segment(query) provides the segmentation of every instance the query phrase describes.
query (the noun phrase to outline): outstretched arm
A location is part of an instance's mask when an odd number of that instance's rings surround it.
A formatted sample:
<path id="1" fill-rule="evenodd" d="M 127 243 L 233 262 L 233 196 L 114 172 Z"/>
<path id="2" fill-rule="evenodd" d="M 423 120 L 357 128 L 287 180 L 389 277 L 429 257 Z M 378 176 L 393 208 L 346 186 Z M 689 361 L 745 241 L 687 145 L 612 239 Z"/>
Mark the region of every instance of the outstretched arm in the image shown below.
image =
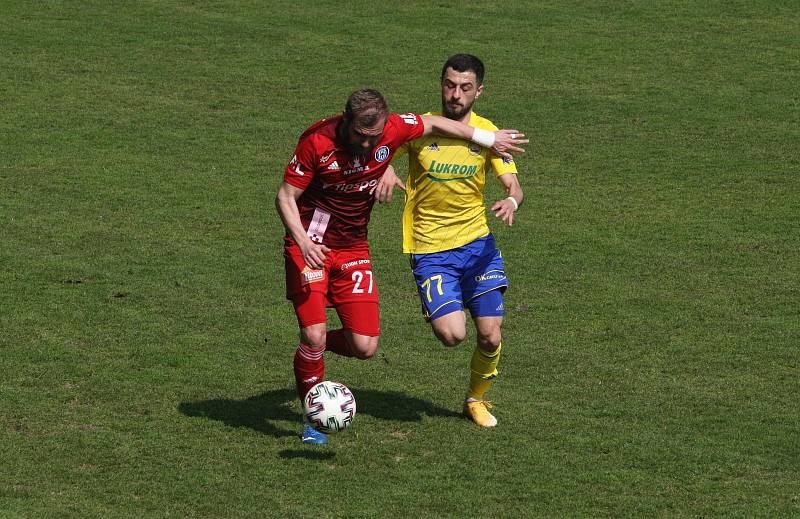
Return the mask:
<path id="1" fill-rule="evenodd" d="M 283 181 L 278 191 L 275 202 L 277 210 L 287 231 L 292 237 L 301 250 L 304 259 L 307 265 L 314 269 L 322 269 L 325 258 L 325 254 L 331 250 L 324 245 L 313 242 L 309 237 L 303 227 L 298 208 L 297 201 L 304 191 Z"/>
<path id="2" fill-rule="evenodd" d="M 523 192 L 516 174 L 512 173 L 506 173 L 496 178 L 504 185 L 508 197 L 502 200 L 496 202 L 492 205 L 491 210 L 497 217 L 502 219 L 509 226 L 513 225 L 514 214 L 522 203 L 524 198 Z"/>
<path id="3" fill-rule="evenodd" d="M 523 134 L 516 130 L 500 130 L 496 132 L 491 132 L 478 128 L 474 128 L 459 122 L 441 116 L 423 115 L 424 131 L 422 136 L 435 133 L 471 141 L 491 149 L 500 156 L 506 158 L 511 158 L 511 152 L 524 153 L 524 149 L 518 146 L 529 142 Z"/>

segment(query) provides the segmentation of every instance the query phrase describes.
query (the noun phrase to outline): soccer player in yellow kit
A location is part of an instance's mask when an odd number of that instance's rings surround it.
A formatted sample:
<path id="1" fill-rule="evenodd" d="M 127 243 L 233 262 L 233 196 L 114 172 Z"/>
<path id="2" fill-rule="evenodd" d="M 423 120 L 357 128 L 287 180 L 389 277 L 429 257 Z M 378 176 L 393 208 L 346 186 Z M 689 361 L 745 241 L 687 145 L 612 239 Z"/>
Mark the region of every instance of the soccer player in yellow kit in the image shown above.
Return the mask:
<path id="1" fill-rule="evenodd" d="M 504 314 L 503 293 L 508 285 L 502 257 L 487 224 L 483 191 L 488 171 L 492 171 L 505 188 L 507 197 L 494 203 L 489 209 L 508 225 L 512 225 L 515 213 L 523 201 L 523 192 L 518 180 L 516 166 L 511 158 L 504 159 L 468 141 L 432 135 L 405 144 L 409 157 L 409 174 L 405 184 L 389 169 L 377 187 L 375 195 L 379 202 L 391 201 L 393 186 L 407 190 L 403 219 L 403 251 L 410 254 L 413 271 L 425 313 L 437 338 L 446 346 L 457 346 L 467 336 L 465 308 L 469 309 L 477 334 L 477 344 L 470 363 L 469 385 L 464 404 L 464 413 L 480 427 L 494 427 L 498 420 L 490 413 L 491 403 L 483 397 L 496 376 L 501 350 L 501 328 Z M 486 131 L 496 131 L 495 125 L 472 111 L 473 103 L 483 92 L 484 65 L 477 57 L 467 54 L 458 54 L 449 58 L 441 70 L 442 115 Z"/>

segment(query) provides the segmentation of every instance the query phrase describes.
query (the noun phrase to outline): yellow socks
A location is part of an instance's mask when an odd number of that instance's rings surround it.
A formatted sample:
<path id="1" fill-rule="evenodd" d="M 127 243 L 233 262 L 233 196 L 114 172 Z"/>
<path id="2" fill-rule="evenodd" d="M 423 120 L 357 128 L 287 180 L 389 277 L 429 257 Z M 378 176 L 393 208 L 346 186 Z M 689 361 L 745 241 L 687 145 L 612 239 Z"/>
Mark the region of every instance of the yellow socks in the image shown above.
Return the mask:
<path id="1" fill-rule="evenodd" d="M 470 377 L 469 390 L 467 395 L 467 399 L 483 400 L 484 395 L 491 385 L 494 379 L 498 374 L 497 367 L 502 347 L 500 344 L 494 352 L 488 353 L 477 346 L 473 354 L 470 365 Z"/>

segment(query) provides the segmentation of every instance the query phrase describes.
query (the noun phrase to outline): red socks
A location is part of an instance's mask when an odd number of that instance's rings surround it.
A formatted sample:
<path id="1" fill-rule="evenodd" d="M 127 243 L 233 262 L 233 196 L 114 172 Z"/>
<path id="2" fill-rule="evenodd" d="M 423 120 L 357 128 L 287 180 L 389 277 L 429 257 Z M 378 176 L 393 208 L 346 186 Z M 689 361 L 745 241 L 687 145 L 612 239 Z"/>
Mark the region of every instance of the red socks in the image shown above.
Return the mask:
<path id="1" fill-rule="evenodd" d="M 294 359 L 294 371 L 298 396 L 302 401 L 308 391 L 315 385 L 324 380 L 324 373 L 325 369 L 323 357 L 324 349 L 317 350 L 313 349 L 308 345 L 301 342 L 298 347 Z"/>
<path id="2" fill-rule="evenodd" d="M 307 392 L 316 384 L 324 380 L 325 369 L 323 355 L 326 350 L 347 357 L 355 357 L 347 340 L 343 329 L 327 331 L 325 349 L 313 349 L 310 345 L 300 342 L 296 351 L 294 359 L 294 371 L 298 395 L 302 401 Z"/>

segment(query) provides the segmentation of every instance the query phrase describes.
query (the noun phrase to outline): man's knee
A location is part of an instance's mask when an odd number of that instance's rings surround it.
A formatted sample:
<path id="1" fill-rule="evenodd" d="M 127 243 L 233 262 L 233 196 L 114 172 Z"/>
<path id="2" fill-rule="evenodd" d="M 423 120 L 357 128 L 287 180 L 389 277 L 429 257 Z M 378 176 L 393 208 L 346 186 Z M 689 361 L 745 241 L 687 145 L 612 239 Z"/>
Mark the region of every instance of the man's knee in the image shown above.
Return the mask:
<path id="1" fill-rule="evenodd" d="M 448 347 L 454 347 L 461 343 L 466 338 L 466 329 L 463 317 L 463 313 L 460 320 L 458 316 L 446 317 L 439 320 L 433 321 L 433 331 L 442 344 Z"/>
<path id="2" fill-rule="evenodd" d="M 354 356 L 360 359 L 365 360 L 372 358 L 377 351 L 378 345 L 378 336 L 367 336 L 356 334 L 352 334 L 349 338 L 351 346 Z"/>
<path id="3" fill-rule="evenodd" d="M 478 334 L 478 344 L 480 348 L 488 353 L 491 353 L 495 351 L 500 347 L 501 343 L 501 334 L 499 328 L 498 331 L 487 334 Z"/>
<path id="4" fill-rule="evenodd" d="M 433 326 L 433 332 L 441 343 L 448 347 L 458 346 L 464 339 L 467 335 L 467 331 L 465 326 L 452 325 L 448 326 Z"/>
<path id="5" fill-rule="evenodd" d="M 475 320 L 478 346 L 487 353 L 491 353 L 497 350 L 500 346 L 502 338 L 501 328 L 502 326 L 502 317 L 480 317 Z"/>
<path id="6" fill-rule="evenodd" d="M 325 349 L 326 343 L 326 327 L 312 326 L 303 329 L 301 332 L 301 340 L 313 349 Z"/>

